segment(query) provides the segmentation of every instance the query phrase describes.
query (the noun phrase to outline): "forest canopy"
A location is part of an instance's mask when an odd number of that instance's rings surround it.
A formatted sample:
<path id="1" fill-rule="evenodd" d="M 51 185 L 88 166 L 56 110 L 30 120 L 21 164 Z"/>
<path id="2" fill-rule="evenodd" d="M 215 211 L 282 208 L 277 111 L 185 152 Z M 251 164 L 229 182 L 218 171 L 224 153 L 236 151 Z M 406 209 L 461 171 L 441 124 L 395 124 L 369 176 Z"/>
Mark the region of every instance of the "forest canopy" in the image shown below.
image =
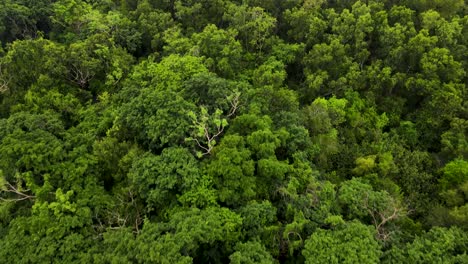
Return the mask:
<path id="1" fill-rule="evenodd" d="M 420 263 L 466 263 L 468 248 L 468 6 L 467 0 L 329 0 L 1 0 L 0 5 L 0 263 Z"/>

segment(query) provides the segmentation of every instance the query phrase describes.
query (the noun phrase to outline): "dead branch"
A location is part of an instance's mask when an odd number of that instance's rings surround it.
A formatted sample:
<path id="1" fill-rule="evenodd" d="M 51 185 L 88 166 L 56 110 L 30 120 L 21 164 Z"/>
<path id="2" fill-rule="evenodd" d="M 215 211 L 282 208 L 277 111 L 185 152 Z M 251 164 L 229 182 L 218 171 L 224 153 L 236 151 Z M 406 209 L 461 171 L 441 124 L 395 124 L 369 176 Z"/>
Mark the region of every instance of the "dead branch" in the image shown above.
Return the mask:
<path id="1" fill-rule="evenodd" d="M 201 153 L 203 154 L 201 155 L 206 155 L 210 154 L 214 146 L 213 142 L 224 130 L 224 126 L 220 125 L 216 126 L 217 130 L 218 131 L 214 134 L 210 135 L 209 129 L 207 124 L 202 124 L 201 122 L 197 121 L 194 123 L 198 126 L 202 126 L 204 130 L 204 134 L 203 136 L 207 142 L 205 147 L 198 139 L 194 138 L 192 140 L 196 142 L 199 147 L 205 151 Z"/>
<path id="2" fill-rule="evenodd" d="M 16 202 L 35 198 L 35 196 L 26 194 L 25 192 L 31 191 L 29 189 L 22 191 L 19 190 L 19 188 L 14 186 L 8 182 L 6 182 L 6 187 L 8 188 L 2 191 L 9 193 L 12 193 L 20 197 L 17 198 L 7 199 L 0 197 L 0 201 L 9 202 Z"/>
<path id="3" fill-rule="evenodd" d="M 87 88 L 89 82 L 93 79 L 94 75 L 95 74 L 91 74 L 88 70 L 84 70 L 74 64 L 72 64 L 70 68 L 70 75 L 69 81 L 76 84 L 83 89 Z"/>
<path id="4" fill-rule="evenodd" d="M 9 83 L 8 81 L 3 79 L 4 78 L 0 78 L 0 93 L 3 93 L 9 90 L 8 83 Z"/>
<path id="5" fill-rule="evenodd" d="M 0 63 L 0 93 L 3 93 L 9 90 L 9 88 L 8 86 L 11 79 L 12 78 L 5 78 L 5 77 L 2 70 L 2 66 Z"/>
<path id="6" fill-rule="evenodd" d="M 390 237 L 393 232 L 386 232 L 385 225 L 389 222 L 397 219 L 405 214 L 404 208 L 398 206 L 392 197 L 391 205 L 387 208 L 385 210 L 379 211 L 373 206 L 369 206 L 369 195 L 367 192 L 364 201 L 364 207 L 369 214 L 372 218 L 373 223 L 377 233 L 376 235 L 379 240 L 387 241 Z"/>
<path id="7" fill-rule="evenodd" d="M 221 121 L 215 126 L 216 130 L 215 132 L 211 133 L 209 127 L 207 120 L 199 121 L 198 118 L 194 120 L 194 126 L 203 129 L 203 136 L 200 136 L 207 142 L 202 142 L 196 138 L 192 138 L 188 140 L 195 141 L 199 148 L 200 148 L 204 151 L 201 154 L 202 156 L 210 154 L 214 146 L 213 142 L 224 132 L 224 126 Z M 231 107 L 229 113 L 225 116 L 228 118 L 234 115 L 238 109 L 239 105 L 239 101 L 240 93 L 235 93 L 231 100 L 228 96 L 226 100 L 230 100 Z"/>
<path id="8" fill-rule="evenodd" d="M 240 93 L 236 93 L 234 97 L 230 102 L 231 106 L 231 108 L 227 116 L 228 117 L 232 117 L 230 116 L 234 115 L 237 110 L 239 106 L 239 101 Z"/>

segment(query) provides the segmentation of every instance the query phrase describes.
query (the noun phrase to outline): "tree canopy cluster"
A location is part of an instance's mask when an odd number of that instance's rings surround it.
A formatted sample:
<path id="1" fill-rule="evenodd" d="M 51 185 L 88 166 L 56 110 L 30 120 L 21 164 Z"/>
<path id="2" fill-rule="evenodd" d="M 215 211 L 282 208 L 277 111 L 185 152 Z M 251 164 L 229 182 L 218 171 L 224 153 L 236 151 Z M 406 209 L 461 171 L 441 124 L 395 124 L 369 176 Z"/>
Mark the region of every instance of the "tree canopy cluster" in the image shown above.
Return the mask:
<path id="1" fill-rule="evenodd" d="M 416 263 L 468 263 L 468 3 L 461 0 L 83 0 L 1 0 L 0 5 L 0 263 Z"/>

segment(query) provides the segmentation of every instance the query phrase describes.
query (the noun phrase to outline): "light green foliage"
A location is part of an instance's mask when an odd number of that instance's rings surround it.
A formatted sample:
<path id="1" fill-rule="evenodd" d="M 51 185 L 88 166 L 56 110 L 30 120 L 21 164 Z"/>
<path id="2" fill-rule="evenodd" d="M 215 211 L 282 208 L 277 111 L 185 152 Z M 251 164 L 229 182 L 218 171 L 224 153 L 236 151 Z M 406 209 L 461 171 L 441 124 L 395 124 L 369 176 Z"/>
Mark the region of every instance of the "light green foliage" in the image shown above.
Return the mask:
<path id="1" fill-rule="evenodd" d="M 303 92 L 308 100 L 322 93 L 324 93 L 326 85 L 330 80 L 335 80 L 349 69 L 353 63 L 350 58 L 346 55 L 346 50 L 344 45 L 337 39 L 333 39 L 328 43 L 323 43 L 314 45 L 307 55 L 304 57 L 303 62 L 305 66 L 304 71 L 305 71 L 306 81 L 308 90 Z"/>
<path id="2" fill-rule="evenodd" d="M 134 73 L 137 74 L 143 74 L 151 83 L 141 83 L 146 87 L 153 85 L 160 89 L 171 89 L 176 91 L 181 88 L 179 86 L 183 81 L 187 80 L 197 73 L 207 72 L 207 69 L 203 65 L 201 59 L 193 56 L 185 56 L 171 55 L 166 57 L 159 63 L 153 63 L 143 64 L 146 68 L 141 69 L 142 73 Z"/>
<path id="3" fill-rule="evenodd" d="M 376 156 L 374 155 L 370 155 L 372 156 L 362 157 L 356 159 L 356 167 L 357 168 L 353 169 L 353 172 L 359 175 L 370 171 L 371 170 L 376 166 L 375 162 Z"/>
<path id="4" fill-rule="evenodd" d="M 77 0 L 62 0 L 54 3 L 53 7 L 54 9 L 54 19 L 52 20 L 53 24 L 61 30 L 63 35 L 62 37 L 67 41 L 72 41 L 78 38 L 84 38 L 87 33 L 91 34 L 104 29 L 107 27 L 101 22 L 103 18 L 103 14 L 97 10 L 93 9 L 91 5 L 83 1 Z"/>
<path id="5" fill-rule="evenodd" d="M 222 29 L 218 29 L 215 25 L 207 25 L 201 33 L 195 34 L 192 37 L 195 45 L 192 49 L 191 53 L 198 56 L 205 56 L 205 64 L 207 68 L 223 77 L 233 77 L 240 70 L 242 58 L 242 46 L 236 39 L 237 31 L 232 29 L 227 31 Z"/>
<path id="6" fill-rule="evenodd" d="M 172 54 L 176 54 L 181 55 L 188 54 L 190 50 L 194 44 L 190 39 L 183 35 L 182 29 L 178 26 L 173 26 L 164 31 L 163 36 L 164 44 L 163 49 L 164 53 L 169 55 Z M 199 55 L 195 53 L 194 55 Z"/>
<path id="7" fill-rule="evenodd" d="M 374 191 L 370 185 L 364 183 L 356 178 L 354 178 L 351 180 L 343 183 L 340 189 L 338 200 L 347 208 L 347 212 L 350 218 L 367 216 L 374 211 L 382 211 L 387 209 L 387 207 L 391 206 L 391 198 L 387 193 L 382 191 L 378 192 Z"/>
<path id="8" fill-rule="evenodd" d="M 441 142 L 442 143 L 444 152 L 449 153 L 457 157 L 464 157 L 464 158 L 468 157 L 468 142 L 467 138 L 468 132 L 468 121 L 464 119 L 454 118 L 451 124 L 451 128 L 440 137 L 442 137 Z"/>
<path id="9" fill-rule="evenodd" d="M 338 133 L 335 127 L 345 121 L 345 107 L 347 103 L 347 99 L 337 99 L 333 97 L 328 100 L 321 98 L 314 99 L 314 102 L 303 110 L 304 116 L 304 122 L 308 130 L 314 141 L 323 152 L 325 156 L 335 153 L 338 149 L 337 145 Z"/>
<path id="10" fill-rule="evenodd" d="M 92 258 L 93 261 L 103 263 L 115 263 L 124 264 L 137 263 L 136 256 L 137 253 L 136 248 L 136 242 L 133 233 L 128 229 L 119 229 L 117 230 L 110 230 L 103 233 L 103 240 L 101 244 L 99 249 L 89 254 Z"/>
<path id="11" fill-rule="evenodd" d="M 419 263 L 466 263 L 468 220 L 468 122 L 468 15 L 467 1 L 459 0 L 128 0 L 0 0 L 0 263 Z"/>
<path id="12" fill-rule="evenodd" d="M 257 158 L 258 159 L 267 158 L 275 155 L 275 150 L 281 142 L 279 138 L 269 129 L 261 130 L 252 132 L 247 138 L 247 141 L 250 147 L 254 152 Z"/>
<path id="13" fill-rule="evenodd" d="M 468 162 L 463 160 L 455 160 L 445 165 L 445 166 L 443 170 L 443 176 L 440 180 L 441 188 L 446 189 L 457 186 L 463 183 L 468 180 Z"/>
<path id="14" fill-rule="evenodd" d="M 413 242 L 402 246 L 401 248 L 392 248 L 384 260 L 385 263 L 399 263 L 403 262 L 422 263 L 436 262 L 445 263 L 463 263 L 464 259 L 466 261 L 467 239 L 466 233 L 457 228 L 451 228 L 449 229 L 437 227 L 424 234 L 415 238 Z"/>
<path id="15" fill-rule="evenodd" d="M 331 230 L 318 229 L 310 238 L 306 240 L 304 249 L 302 253 L 306 259 L 305 263 L 377 263 L 382 253 L 379 243 L 374 238 L 373 233 L 371 228 L 360 223 L 355 222 L 351 222 L 339 226 Z"/>
<path id="16" fill-rule="evenodd" d="M 339 147 L 339 143 L 338 139 L 339 135 L 336 127 L 345 121 L 345 108 L 348 101 L 345 99 L 338 99 L 334 97 L 327 100 L 323 98 L 316 98 L 311 105 L 306 107 L 302 110 L 303 114 L 305 128 L 307 128 L 314 144 L 316 148 L 317 162 L 323 164 L 327 162 L 326 156 L 338 153 Z"/>
<path id="17" fill-rule="evenodd" d="M 6 261 L 19 263 L 36 262 L 47 262 L 60 261 L 67 262 L 84 260 L 86 250 L 90 248 L 94 243 L 91 238 L 91 212 L 89 208 L 80 205 L 72 201 L 73 191 L 69 191 L 65 193 L 59 188 L 55 193 L 56 201 L 50 202 L 36 203 L 33 207 L 31 216 L 27 217 L 19 217 L 12 222 L 10 231 L 1 242 L 0 256 Z M 23 254 L 7 254 L 21 247 Z M 78 229 L 82 231 L 78 232 L 73 231 Z"/>
<path id="18" fill-rule="evenodd" d="M 457 159 L 446 164 L 442 171 L 443 175 L 439 181 L 440 191 L 441 189 L 440 195 L 449 209 L 448 214 L 449 212 L 448 218 L 446 215 L 446 221 L 448 222 L 452 221 L 465 229 L 468 225 L 468 161 Z"/>
<path id="19" fill-rule="evenodd" d="M 347 101 L 351 102 L 350 108 L 347 112 L 347 118 L 350 125 L 354 128 L 361 130 L 361 134 L 365 132 L 362 130 L 376 131 L 373 133 L 379 133 L 381 129 L 385 127 L 388 122 L 388 118 L 386 115 L 386 113 L 378 114 L 373 107 L 368 107 L 363 99 L 359 97 L 358 93 L 353 92 L 349 92 L 346 97 Z"/>
<path id="20" fill-rule="evenodd" d="M 387 191 L 374 191 L 371 186 L 358 179 L 354 178 L 343 183 L 339 191 L 338 199 L 344 210 L 344 214 L 349 219 L 365 219 L 370 217 L 371 221 L 370 222 L 374 225 L 376 233 L 374 237 L 385 242 L 392 238 L 392 233 L 395 231 L 389 231 L 396 228 L 395 227 L 392 222 L 399 220 L 406 215 L 406 209 L 396 197 L 392 197 Z"/>
<path id="21" fill-rule="evenodd" d="M 310 1 L 304 1 L 303 6 L 289 9 L 284 12 L 284 17 L 289 25 L 288 36 L 292 39 L 298 42 L 307 42 L 309 45 L 314 44 L 323 36 L 323 31 L 327 28 L 328 24 L 323 18 L 323 17 L 318 11 L 317 5 L 323 4 L 324 1 L 318 0 L 319 1 L 312 0 Z"/>
<path id="22" fill-rule="evenodd" d="M 367 43 L 365 39 L 368 34 L 372 32 L 374 24 L 370 13 L 370 8 L 366 5 L 359 1 L 357 1 L 352 7 L 351 13 L 348 9 L 344 9 L 343 12 L 332 21 L 332 31 L 342 43 L 350 43 L 351 47 L 350 47 L 354 54 L 355 61 L 361 65 L 365 62 L 370 54 L 367 50 Z"/>
<path id="23" fill-rule="evenodd" d="M 261 87 L 261 86 L 270 85 L 276 88 L 281 87 L 286 77 L 286 73 L 284 68 L 284 64 L 278 61 L 274 58 L 270 58 L 270 59 L 256 69 L 254 72 L 253 78 L 254 86 Z"/>
<path id="24" fill-rule="evenodd" d="M 63 47 L 49 40 L 40 38 L 33 40 L 15 41 L 9 48 L 3 59 L 2 57 L 2 65 L 3 75 L 8 76 L 8 91 L 14 96 L 22 95 L 21 91 L 24 91 L 37 81 L 41 75 L 47 75 L 54 79 L 64 73 L 64 69 L 59 61 L 60 55 L 64 52 Z"/>
<path id="25" fill-rule="evenodd" d="M 224 19 L 230 22 L 233 28 L 237 30 L 243 45 L 248 52 L 263 52 L 267 47 L 267 40 L 271 35 L 275 27 L 276 19 L 263 10 L 261 7 L 249 7 L 245 5 L 238 6 L 232 4 L 228 6 L 224 15 Z"/>
<path id="26" fill-rule="evenodd" d="M 421 63 L 422 72 L 426 78 L 432 78 L 440 80 L 442 82 L 458 82 L 465 76 L 465 72 L 462 67 L 461 63 L 454 61 L 453 56 L 450 55 L 450 51 L 446 49 L 435 48 L 422 56 Z"/>
<path id="27" fill-rule="evenodd" d="M 194 112 L 190 111 L 188 114 L 192 120 L 193 125 L 192 126 L 193 131 L 192 133 L 192 137 L 186 139 L 186 141 L 195 141 L 199 150 L 197 151 L 197 155 L 200 159 L 204 155 L 210 154 L 218 139 L 220 135 L 228 125 L 227 119 L 221 117 L 222 111 L 218 108 L 211 116 L 205 107 L 201 107 L 199 117 Z"/>
<path id="28" fill-rule="evenodd" d="M 51 113 L 39 115 L 34 115 L 23 112 L 19 112 L 9 118 L 2 128 L 4 132 L 0 146 L 1 154 L 0 168 L 9 182 L 13 182 L 18 181 L 25 184 L 26 189 L 30 189 L 35 193 L 39 193 L 41 188 L 45 188 L 44 192 L 50 191 L 50 184 L 56 186 L 63 181 L 62 176 L 58 170 L 61 161 L 65 156 L 63 143 L 58 137 L 63 136 L 63 125 L 57 115 Z"/>
<path id="29" fill-rule="evenodd" d="M 356 167 L 352 171 L 356 174 L 361 176 L 367 174 L 374 172 L 379 172 L 381 177 L 388 175 L 391 173 L 396 171 L 396 169 L 392 153 L 390 152 L 386 152 L 378 155 L 371 155 L 363 157 L 360 157 L 355 160 Z"/>
<path id="30" fill-rule="evenodd" d="M 270 264 L 275 263 L 272 257 L 260 242 L 247 242 L 245 243 L 241 243 L 236 246 L 236 252 L 229 257 L 231 261 L 230 263 L 235 264 L 251 264 L 255 263 L 264 264 Z"/>
<path id="31" fill-rule="evenodd" d="M 228 135 L 230 136 L 225 136 L 218 146 L 213 151 L 213 157 L 206 167 L 206 171 L 213 179 L 214 186 L 218 191 L 219 200 L 224 203 L 231 204 L 242 204 L 254 198 L 256 194 L 256 181 L 254 175 L 255 166 L 254 162 L 251 158 L 251 151 L 246 148 L 243 137 L 236 135 Z"/>
<path id="32" fill-rule="evenodd" d="M 315 99 L 311 105 L 304 109 L 305 121 L 310 134 L 314 135 L 327 133 L 335 127 L 345 121 L 344 117 L 346 113 L 345 108 L 348 101 L 345 99 L 338 99 L 334 97 L 329 99 L 319 98 Z"/>

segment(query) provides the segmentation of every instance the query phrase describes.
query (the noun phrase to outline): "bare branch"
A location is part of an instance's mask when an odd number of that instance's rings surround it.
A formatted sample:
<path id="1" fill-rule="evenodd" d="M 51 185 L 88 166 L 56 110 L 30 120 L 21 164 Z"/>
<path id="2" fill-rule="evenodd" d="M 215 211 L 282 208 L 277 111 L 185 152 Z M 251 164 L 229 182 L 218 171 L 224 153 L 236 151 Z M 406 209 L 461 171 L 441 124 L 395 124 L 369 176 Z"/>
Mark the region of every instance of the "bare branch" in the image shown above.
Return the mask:
<path id="1" fill-rule="evenodd" d="M 0 79 L 0 93 L 3 93 L 9 90 L 8 84 L 9 82 L 3 79 Z"/>
<path id="2" fill-rule="evenodd" d="M 71 76 L 67 79 L 72 82 L 79 86 L 83 89 L 85 89 L 90 81 L 93 79 L 94 75 L 95 74 L 91 74 L 89 70 L 83 69 L 75 64 L 71 64 L 70 71 Z"/>
<path id="3" fill-rule="evenodd" d="M 186 139 L 191 140 L 196 142 L 199 148 L 200 148 L 204 151 L 200 154 L 203 155 L 201 156 L 210 154 L 215 144 L 217 138 L 224 132 L 226 119 L 221 118 L 221 111 L 217 109 L 214 115 L 215 120 L 209 120 L 210 118 L 205 108 L 201 107 L 203 108 L 201 120 L 194 115 L 192 116 L 194 127 L 197 129 L 202 129 L 202 134 L 195 133 L 197 137 L 201 137 L 201 140 L 194 138 Z M 236 92 L 235 94 L 226 98 L 229 102 L 231 106 L 230 112 L 225 117 L 230 117 L 234 115 L 237 110 L 239 106 L 239 101 L 240 93 Z M 209 129 L 211 125 L 212 127 L 214 122 L 216 131 L 210 132 L 213 128 Z"/>
<path id="4" fill-rule="evenodd" d="M 8 86 L 11 79 L 11 77 L 7 78 L 4 75 L 2 70 L 2 66 L 0 63 L 0 93 L 3 93 L 9 90 L 9 86 Z"/>
<path id="5" fill-rule="evenodd" d="M 9 202 L 16 202 L 35 198 L 35 196 L 26 194 L 25 192 L 31 191 L 29 190 L 30 189 L 22 191 L 18 189 L 20 188 L 14 186 L 8 182 L 6 182 L 6 185 L 7 189 L 3 190 L 5 192 L 14 194 L 20 197 L 16 198 L 14 198 L 8 199 L 0 197 L 0 201 Z"/>
<path id="6" fill-rule="evenodd" d="M 207 148 L 202 145 L 199 141 L 198 139 L 193 138 L 192 140 L 196 141 L 196 142 L 198 146 L 206 151 L 206 155 L 207 154 L 211 151 L 211 148 Z"/>
<path id="7" fill-rule="evenodd" d="M 397 203 L 392 197 L 389 207 L 383 210 L 379 211 L 377 210 L 375 205 L 370 207 L 369 202 L 369 195 L 367 192 L 364 201 L 364 207 L 372 218 L 372 221 L 375 227 L 377 234 L 376 233 L 377 238 L 384 241 L 388 240 L 393 232 L 386 231 L 385 226 L 390 221 L 397 219 L 405 214 L 405 209 L 397 205 Z"/>
<path id="8" fill-rule="evenodd" d="M 231 108 L 227 116 L 228 117 L 232 117 L 230 116 L 234 115 L 237 110 L 239 105 L 239 101 L 240 93 L 236 93 L 234 97 L 231 101 L 230 104 L 231 104 Z"/>

